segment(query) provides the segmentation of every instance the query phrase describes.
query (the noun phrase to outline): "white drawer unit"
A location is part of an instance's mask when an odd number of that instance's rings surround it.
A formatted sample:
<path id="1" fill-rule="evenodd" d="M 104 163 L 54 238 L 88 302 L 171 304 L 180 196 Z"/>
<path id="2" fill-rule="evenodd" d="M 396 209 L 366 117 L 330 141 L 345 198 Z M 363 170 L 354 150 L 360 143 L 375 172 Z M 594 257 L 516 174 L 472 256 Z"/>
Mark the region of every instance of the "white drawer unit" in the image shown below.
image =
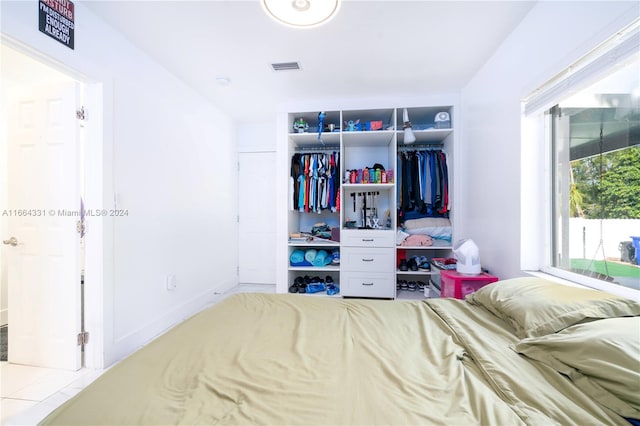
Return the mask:
<path id="1" fill-rule="evenodd" d="M 357 247 L 344 247 L 341 253 L 341 266 L 346 271 L 373 272 L 389 272 L 394 270 L 395 258 L 394 259 L 395 250 L 392 248 L 379 248 Z"/>
<path id="2" fill-rule="evenodd" d="M 341 292 L 344 297 L 395 298 L 396 287 L 395 282 L 395 257 L 396 253 L 394 236 L 393 232 L 383 231 L 367 231 L 360 230 L 345 232 L 342 237 L 341 262 Z"/>
<path id="3" fill-rule="evenodd" d="M 341 291 L 344 297 L 386 298 L 395 298 L 395 275 L 393 272 L 389 273 L 353 272 L 345 272 L 341 274 Z"/>
<path id="4" fill-rule="evenodd" d="M 379 230 L 375 231 L 363 230 L 343 230 L 341 234 L 341 246 L 364 247 L 395 247 L 395 234 L 393 231 Z"/>

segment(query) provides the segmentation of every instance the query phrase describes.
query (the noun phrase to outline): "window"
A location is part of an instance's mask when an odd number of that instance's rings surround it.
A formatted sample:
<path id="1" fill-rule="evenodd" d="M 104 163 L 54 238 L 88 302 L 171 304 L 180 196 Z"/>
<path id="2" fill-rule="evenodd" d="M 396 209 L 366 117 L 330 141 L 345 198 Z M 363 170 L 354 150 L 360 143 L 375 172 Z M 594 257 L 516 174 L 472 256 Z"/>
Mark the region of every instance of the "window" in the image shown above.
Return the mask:
<path id="1" fill-rule="evenodd" d="M 523 196 L 535 201 L 525 202 L 524 209 L 534 211 L 546 204 L 547 219 L 534 215 L 523 216 L 533 231 L 525 234 L 524 244 L 532 243 L 539 248 L 526 255 L 523 264 L 564 279 L 634 297 L 640 295 L 640 172 L 640 20 L 636 20 L 534 92 L 524 103 L 523 139 L 524 155 L 534 153 L 535 158 L 523 157 L 524 163 L 538 160 L 540 174 L 524 167 L 534 176 L 533 180 L 524 179 Z M 547 189 L 535 190 L 545 180 Z M 535 235 L 535 228 L 547 230 Z M 544 137 L 546 144 L 539 143 Z"/>
<path id="2" fill-rule="evenodd" d="M 551 118 L 552 204 L 551 267 L 640 290 L 640 205 L 640 62 L 636 58 L 590 86 L 562 100 L 548 111 Z"/>

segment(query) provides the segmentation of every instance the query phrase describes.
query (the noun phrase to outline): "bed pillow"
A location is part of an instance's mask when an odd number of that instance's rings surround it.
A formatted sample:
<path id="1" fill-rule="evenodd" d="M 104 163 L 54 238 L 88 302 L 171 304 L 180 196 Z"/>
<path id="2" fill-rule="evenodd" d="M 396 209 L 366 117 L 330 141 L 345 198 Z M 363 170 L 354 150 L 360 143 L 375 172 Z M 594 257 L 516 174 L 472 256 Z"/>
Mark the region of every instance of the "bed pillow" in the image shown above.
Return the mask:
<path id="1" fill-rule="evenodd" d="M 627 317 L 606 319 L 572 326 L 558 333 L 539 337 L 523 339 L 515 347 L 516 351 L 530 358 L 544 363 L 570 378 L 576 385 L 596 401 L 625 417 L 640 418 L 640 317 Z"/>
<path id="2" fill-rule="evenodd" d="M 632 300 L 601 291 L 578 287 L 569 286 L 534 277 L 525 277 L 500 281 L 483 287 L 465 298 L 470 303 L 483 306 L 494 314 L 510 323 L 519 337 L 535 337 L 557 332 L 580 322 L 606 318 L 640 315 L 640 303 Z"/>

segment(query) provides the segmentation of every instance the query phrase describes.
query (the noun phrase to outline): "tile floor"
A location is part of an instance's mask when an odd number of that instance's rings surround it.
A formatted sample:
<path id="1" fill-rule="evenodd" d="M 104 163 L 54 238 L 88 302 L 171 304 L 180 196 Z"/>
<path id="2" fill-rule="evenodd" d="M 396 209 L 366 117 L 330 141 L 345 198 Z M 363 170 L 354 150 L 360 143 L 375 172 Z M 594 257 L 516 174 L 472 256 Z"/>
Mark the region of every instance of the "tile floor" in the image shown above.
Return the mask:
<path id="1" fill-rule="evenodd" d="M 83 369 L 76 372 L 26 366 L 4 362 L 0 362 L 0 394 L 1 398 L 0 413 L 0 425 L 35 425 L 56 408 L 75 395 L 107 370 L 91 370 Z M 230 295 L 245 292 L 256 292 L 275 293 L 275 285 L 258 285 L 240 284 L 217 297 L 213 303 L 217 303 Z"/>

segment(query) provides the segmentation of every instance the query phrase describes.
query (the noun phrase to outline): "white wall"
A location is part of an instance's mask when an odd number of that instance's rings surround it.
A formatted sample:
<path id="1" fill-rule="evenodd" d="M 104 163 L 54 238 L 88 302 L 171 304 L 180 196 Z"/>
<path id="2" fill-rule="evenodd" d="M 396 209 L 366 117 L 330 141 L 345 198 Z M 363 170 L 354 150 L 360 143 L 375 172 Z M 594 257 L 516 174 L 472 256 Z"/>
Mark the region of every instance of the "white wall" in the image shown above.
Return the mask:
<path id="1" fill-rule="evenodd" d="M 269 120 L 258 122 L 247 122 L 239 124 L 237 130 L 237 148 L 239 152 L 275 152 L 277 147 L 276 140 L 276 117 L 274 116 Z M 275 195 L 275 187 L 274 189 L 274 197 Z"/>
<path id="2" fill-rule="evenodd" d="M 103 123 L 102 160 L 93 164 L 88 174 L 100 171 L 102 199 L 92 201 L 102 206 L 87 205 L 88 208 L 112 207 L 116 195 L 118 208 L 128 209 L 128 216 L 88 221 L 87 245 L 92 237 L 102 241 L 105 250 L 96 282 L 87 283 L 88 299 L 101 301 L 101 305 L 88 315 L 95 315 L 97 309 L 104 322 L 104 362 L 108 365 L 139 347 L 161 331 L 192 314 L 207 302 L 212 294 L 236 283 L 237 248 L 236 201 L 236 153 L 231 119 L 148 57 L 80 3 L 76 2 L 75 50 L 70 50 L 38 31 L 37 2 L 3 2 L 1 6 L 1 29 L 3 36 L 37 51 L 95 82 L 103 83 L 104 115 L 93 119 Z M 178 285 L 174 292 L 165 291 L 165 275 L 175 274 Z"/>
<path id="3" fill-rule="evenodd" d="M 546 1 L 537 4 L 462 91 L 462 137 L 457 167 L 460 171 L 457 190 L 462 192 L 458 198 L 457 210 L 458 236 L 472 238 L 480 247 L 482 265 L 501 278 L 507 278 L 522 275 L 521 263 L 531 267 L 531 259 L 521 258 L 522 246 L 537 245 L 533 263 L 542 259 L 538 252 L 544 248 L 534 239 L 542 232 L 546 213 L 541 181 L 544 177 L 544 145 L 521 146 L 521 100 L 550 78 L 638 16 L 640 12 L 635 1 L 570 1 L 566 2 Z M 532 194 L 520 194 L 523 182 L 527 189 Z"/>

